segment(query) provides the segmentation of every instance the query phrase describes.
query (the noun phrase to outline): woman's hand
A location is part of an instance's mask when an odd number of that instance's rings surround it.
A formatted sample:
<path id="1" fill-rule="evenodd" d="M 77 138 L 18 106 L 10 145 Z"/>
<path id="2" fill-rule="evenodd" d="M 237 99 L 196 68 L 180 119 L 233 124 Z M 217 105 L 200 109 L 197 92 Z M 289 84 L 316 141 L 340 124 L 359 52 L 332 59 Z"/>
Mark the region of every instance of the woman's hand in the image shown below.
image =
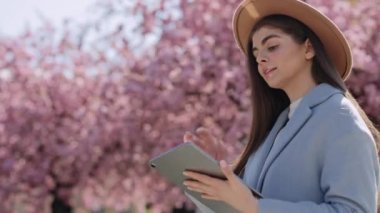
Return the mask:
<path id="1" fill-rule="evenodd" d="M 243 212 L 258 213 L 257 200 L 253 195 L 250 190 L 247 186 L 243 184 L 240 178 L 234 174 L 232 169 L 225 161 L 221 161 L 220 164 L 221 169 L 225 176 L 226 176 L 227 180 L 223 180 L 198 173 L 189 171 L 185 171 L 184 175 L 190 179 L 185 181 L 184 184 L 189 190 L 194 191 L 201 193 L 203 198 L 213 200 L 222 201 L 230 205 L 239 211 Z"/>
<path id="2" fill-rule="evenodd" d="M 212 135 L 209 130 L 203 127 L 199 127 L 195 132 L 196 133 L 188 132 L 185 133 L 183 138 L 184 142 L 189 142 L 189 141 L 193 142 L 214 157 L 216 160 L 225 159 L 227 154 L 227 151 L 223 144 L 223 142 Z"/>

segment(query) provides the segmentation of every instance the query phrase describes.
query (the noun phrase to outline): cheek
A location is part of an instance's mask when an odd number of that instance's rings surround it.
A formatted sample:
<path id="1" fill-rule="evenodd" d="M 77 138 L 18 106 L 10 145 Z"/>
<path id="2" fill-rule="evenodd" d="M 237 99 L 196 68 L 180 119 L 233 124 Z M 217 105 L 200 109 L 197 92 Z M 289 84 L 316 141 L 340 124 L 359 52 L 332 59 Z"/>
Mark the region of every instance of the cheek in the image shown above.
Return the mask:
<path id="1" fill-rule="evenodd" d="M 283 47 L 280 47 L 274 51 L 269 53 L 270 61 L 280 62 L 284 60 L 285 57 L 286 59 L 289 55 L 290 54 L 288 49 L 287 48 L 282 46 Z"/>
<path id="2" fill-rule="evenodd" d="M 275 61 L 270 61 L 269 59 L 269 64 L 267 63 L 262 64 L 258 64 L 257 68 L 258 74 L 262 77 L 264 77 L 263 73 L 264 69 L 268 67 L 268 65 L 271 66 L 275 66 L 275 63 L 270 63 Z"/>
<path id="3" fill-rule="evenodd" d="M 298 49 L 292 48 L 283 48 L 276 51 L 272 56 L 274 61 L 275 60 L 276 61 L 278 65 L 284 68 L 286 67 L 293 68 L 301 63 L 301 60 L 302 58 Z"/>
<path id="4" fill-rule="evenodd" d="M 262 72 L 263 70 L 259 64 L 258 67 L 258 75 L 262 77 L 263 77 Z"/>

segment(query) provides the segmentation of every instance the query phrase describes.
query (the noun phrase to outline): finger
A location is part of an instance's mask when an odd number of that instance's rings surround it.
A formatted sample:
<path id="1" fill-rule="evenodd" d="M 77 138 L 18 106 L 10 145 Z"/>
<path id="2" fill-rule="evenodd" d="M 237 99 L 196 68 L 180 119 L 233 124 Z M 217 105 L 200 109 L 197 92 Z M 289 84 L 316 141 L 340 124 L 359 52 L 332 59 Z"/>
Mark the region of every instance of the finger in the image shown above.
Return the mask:
<path id="1" fill-rule="evenodd" d="M 183 141 L 186 142 L 191 142 L 195 141 L 196 137 L 193 133 L 189 132 L 185 132 L 184 136 L 183 137 Z"/>
<path id="2" fill-rule="evenodd" d="M 220 163 L 220 167 L 223 173 L 229 181 L 233 181 L 237 178 L 232 169 L 226 162 L 227 161 L 221 160 Z"/>
<path id="3" fill-rule="evenodd" d="M 191 191 L 199 192 L 202 193 L 199 189 L 191 187 L 192 186 L 187 186 L 186 188 Z"/>
<path id="4" fill-rule="evenodd" d="M 207 199 L 211 200 L 220 201 L 221 199 L 215 196 L 208 195 L 202 194 L 201 197 Z"/>
<path id="5" fill-rule="evenodd" d="M 186 170 L 186 171 L 183 172 L 183 175 L 190 178 L 191 179 L 195 181 L 201 182 L 205 184 L 208 184 L 212 181 L 210 181 L 208 176 L 206 175 L 201 174 L 199 173 Z"/>
<path id="6" fill-rule="evenodd" d="M 201 139 L 208 142 L 206 143 L 209 144 L 216 145 L 217 143 L 217 141 L 215 137 L 211 134 L 209 130 L 203 127 L 200 127 L 196 129 L 197 136 Z"/>
<path id="7" fill-rule="evenodd" d="M 184 174 L 184 175 L 194 180 L 207 185 L 213 186 L 217 184 L 221 181 L 222 180 L 220 180 L 216 178 L 210 177 L 211 176 L 201 174 L 196 172 L 186 171 L 182 173 Z"/>
<path id="8" fill-rule="evenodd" d="M 203 142 L 205 147 L 207 147 L 210 152 L 211 152 L 215 159 L 220 159 L 221 152 L 222 148 L 221 146 L 222 144 L 209 130 L 203 127 L 201 127 L 196 130 L 197 137 L 198 136 Z"/>
<path id="9" fill-rule="evenodd" d="M 183 183 L 187 188 L 188 189 L 192 191 L 195 191 L 206 195 L 213 196 L 214 196 L 214 189 L 211 187 L 207 185 L 194 181 L 186 181 Z"/>

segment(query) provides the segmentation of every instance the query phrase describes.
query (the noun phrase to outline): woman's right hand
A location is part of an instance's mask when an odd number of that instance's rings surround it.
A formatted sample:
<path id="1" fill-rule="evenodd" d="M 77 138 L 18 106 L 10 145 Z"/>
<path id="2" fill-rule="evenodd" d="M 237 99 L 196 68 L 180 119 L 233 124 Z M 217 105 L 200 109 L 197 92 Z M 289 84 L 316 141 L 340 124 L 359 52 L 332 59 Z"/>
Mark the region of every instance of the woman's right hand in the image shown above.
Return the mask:
<path id="1" fill-rule="evenodd" d="M 198 127 L 194 133 L 190 132 L 189 131 L 185 133 L 183 138 L 184 142 L 192 142 L 199 146 L 217 160 L 219 160 L 226 159 L 227 155 L 227 151 L 226 148 L 221 140 L 218 140 L 214 135 L 213 136 L 209 130 L 203 127 Z"/>

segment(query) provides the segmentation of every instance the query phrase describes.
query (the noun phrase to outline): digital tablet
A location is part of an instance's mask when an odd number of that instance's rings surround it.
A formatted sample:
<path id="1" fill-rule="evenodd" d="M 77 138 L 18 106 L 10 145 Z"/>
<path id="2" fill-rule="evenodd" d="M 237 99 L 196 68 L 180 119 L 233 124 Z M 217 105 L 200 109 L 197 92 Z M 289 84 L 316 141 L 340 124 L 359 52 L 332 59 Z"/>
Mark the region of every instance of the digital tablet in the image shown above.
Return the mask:
<path id="1" fill-rule="evenodd" d="M 179 145 L 163 153 L 149 161 L 150 166 L 156 169 L 160 174 L 179 187 L 194 201 L 194 199 L 215 212 L 222 213 L 227 212 L 225 213 L 237 212 L 235 209 L 223 202 L 210 200 L 202 198 L 200 193 L 188 190 L 182 183 L 187 179 L 182 173 L 186 170 L 196 171 L 214 177 L 222 179 L 226 179 L 219 166 L 218 162 L 200 148 L 190 141 Z M 262 196 L 257 192 L 251 189 L 252 193 L 257 197 L 261 198 Z"/>

